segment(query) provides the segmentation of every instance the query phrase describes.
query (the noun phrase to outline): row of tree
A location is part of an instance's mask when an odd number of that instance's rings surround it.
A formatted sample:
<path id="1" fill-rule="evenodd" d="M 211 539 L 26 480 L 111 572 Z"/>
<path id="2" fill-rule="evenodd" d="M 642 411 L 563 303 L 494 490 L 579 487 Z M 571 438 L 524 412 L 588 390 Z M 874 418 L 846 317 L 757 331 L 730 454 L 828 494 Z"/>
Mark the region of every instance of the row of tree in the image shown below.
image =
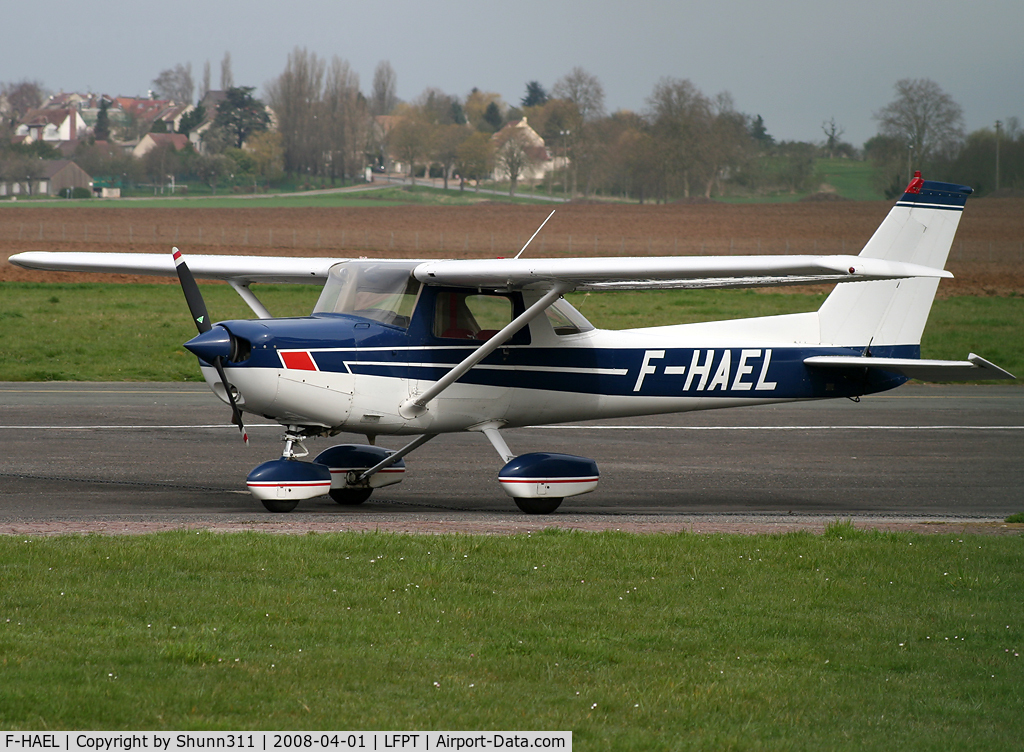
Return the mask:
<path id="1" fill-rule="evenodd" d="M 880 128 L 861 153 L 842 139 L 843 129 L 834 119 L 821 124 L 825 142 L 775 142 L 761 117 L 739 112 L 727 92 L 709 97 L 687 79 L 664 78 L 655 85 L 641 112 L 606 112 L 601 81 L 579 67 L 557 80 L 550 90 L 531 80 L 518 106 L 507 106 L 498 94 L 475 89 L 463 98 L 430 87 L 409 103 L 397 99 L 395 72 L 386 60 L 377 66 L 369 94 L 362 93 L 359 78 L 347 61 L 337 57 L 328 60 L 299 47 L 289 55 L 284 71 L 266 86 L 265 98 L 275 121 L 252 87 L 234 87 L 228 54 L 220 66 L 226 93 L 203 136 L 204 155 L 163 155 L 131 170 L 111 163 L 120 157 L 106 150 L 82 158 L 104 174 L 168 174 L 174 165 L 214 186 L 221 175 L 242 175 L 262 184 L 288 174 L 307 180 L 350 181 L 360 179 L 367 166 L 383 167 L 390 157 L 401 162 L 414 177 L 419 173 L 481 181 L 497 169 L 515 188 L 520 177 L 531 175 L 538 162 L 549 160 L 546 187 L 573 195 L 604 194 L 659 201 L 734 193 L 803 192 L 816 189 L 814 163 L 819 156 L 871 159 L 879 189 L 891 196 L 900 192 L 916 168 L 932 177 L 971 184 L 981 192 L 1024 189 L 1024 135 L 1016 118 L 966 136 L 962 108 L 932 80 L 907 78 L 896 83 L 894 100 L 873 114 Z M 191 66 L 179 65 L 161 72 L 153 83 L 158 94 L 171 98 L 192 97 Z M 37 83 L 4 84 L 5 100 L 24 110 L 43 94 Z M 4 147 L 0 172 L 24 172 L 23 161 L 48 155 Z M 523 117 L 546 142 L 547 154 L 525 137 L 526 130 L 502 127 Z M 179 130 L 185 133 L 203 124 L 208 115 L 200 107 L 182 118 Z M 202 88 L 210 86 L 208 62 Z"/>

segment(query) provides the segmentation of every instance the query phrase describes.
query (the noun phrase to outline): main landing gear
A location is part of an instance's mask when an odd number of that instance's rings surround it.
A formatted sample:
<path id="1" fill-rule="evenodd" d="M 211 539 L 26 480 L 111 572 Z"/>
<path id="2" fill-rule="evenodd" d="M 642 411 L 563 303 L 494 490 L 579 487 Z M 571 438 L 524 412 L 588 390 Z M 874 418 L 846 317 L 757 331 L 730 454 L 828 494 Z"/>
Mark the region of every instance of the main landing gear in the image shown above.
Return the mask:
<path id="1" fill-rule="evenodd" d="M 270 512 L 281 513 L 293 511 L 300 500 L 328 494 L 338 504 L 349 506 L 361 504 L 370 497 L 374 489 L 400 482 L 405 474 L 404 456 L 433 438 L 435 434 L 422 434 L 397 452 L 372 445 L 343 444 L 331 447 L 318 455 L 312 462 L 299 460 L 309 455 L 302 441 L 321 433 L 323 429 L 291 425 L 282 438 L 285 443 L 281 458 L 263 463 L 252 471 L 247 478 L 248 488 Z M 498 474 L 500 485 L 522 512 L 532 515 L 550 514 L 558 508 L 564 498 L 590 492 L 596 488 L 599 478 L 598 466 L 592 459 L 559 453 L 539 452 L 514 456 L 499 433 L 498 424 L 490 423 L 471 429 L 484 433 L 505 462 Z"/>

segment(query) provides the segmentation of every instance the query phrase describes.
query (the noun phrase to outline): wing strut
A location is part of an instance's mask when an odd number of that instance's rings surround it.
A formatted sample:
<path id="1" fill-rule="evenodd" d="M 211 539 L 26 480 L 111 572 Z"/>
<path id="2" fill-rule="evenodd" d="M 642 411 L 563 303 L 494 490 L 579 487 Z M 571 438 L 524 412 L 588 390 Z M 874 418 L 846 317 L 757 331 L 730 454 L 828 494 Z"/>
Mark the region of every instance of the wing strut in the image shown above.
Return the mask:
<path id="1" fill-rule="evenodd" d="M 259 319 L 269 319 L 273 317 L 251 290 L 248 283 L 243 283 L 232 280 L 228 280 L 229 284 L 257 316 Z"/>
<path id="2" fill-rule="evenodd" d="M 569 284 L 559 283 L 549 290 L 546 294 L 468 356 L 422 393 L 405 400 L 399 408 L 399 414 L 406 419 L 411 419 L 423 414 L 428 403 L 455 382 L 476 365 L 506 342 L 533 319 L 542 313 L 570 288 Z"/>

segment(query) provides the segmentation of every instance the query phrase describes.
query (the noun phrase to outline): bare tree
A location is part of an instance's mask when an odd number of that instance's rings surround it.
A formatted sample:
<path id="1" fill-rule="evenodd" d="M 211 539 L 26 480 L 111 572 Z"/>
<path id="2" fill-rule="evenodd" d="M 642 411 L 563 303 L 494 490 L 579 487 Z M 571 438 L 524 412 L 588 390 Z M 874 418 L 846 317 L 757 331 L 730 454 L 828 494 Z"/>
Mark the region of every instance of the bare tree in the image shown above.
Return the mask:
<path id="1" fill-rule="evenodd" d="M 911 151 L 909 157 L 919 165 L 933 157 L 953 154 L 962 142 L 964 135 L 963 109 L 931 79 L 901 79 L 895 85 L 897 96 L 893 101 L 874 114 L 874 118 L 879 121 L 879 135 L 900 139 Z"/>
<path id="2" fill-rule="evenodd" d="M 285 169 L 293 173 L 320 174 L 323 165 L 319 123 L 325 66 L 325 62 L 316 55 L 303 48 L 296 47 L 289 55 L 284 72 L 267 86 L 268 100 L 276 115 L 283 148 Z"/>
<path id="3" fill-rule="evenodd" d="M 837 124 L 834 116 L 828 121 L 822 123 L 821 128 L 826 137 L 826 149 L 828 152 L 829 158 L 833 158 L 841 137 L 845 132 L 843 127 Z"/>
<path id="4" fill-rule="evenodd" d="M 702 160 L 708 143 L 714 118 L 712 102 L 688 79 L 663 78 L 657 84 L 647 101 L 652 131 L 663 154 L 659 175 L 663 197 L 681 191 L 683 196 L 690 197 L 691 181 L 700 180 L 704 175 L 706 166 Z"/>
<path id="5" fill-rule="evenodd" d="M 390 114 L 398 103 L 396 92 L 397 78 L 394 70 L 389 61 L 384 60 L 379 62 L 375 70 L 370 101 L 370 113 L 375 116 Z"/>
<path id="6" fill-rule="evenodd" d="M 220 90 L 225 91 L 234 86 L 234 82 L 232 70 L 231 55 L 229 51 L 226 51 L 221 62 L 220 85 Z"/>
<path id="7" fill-rule="evenodd" d="M 510 195 L 514 195 L 520 178 L 525 177 L 533 167 L 543 159 L 543 148 L 533 144 L 525 129 L 520 127 L 510 127 L 498 135 L 494 157 L 497 169 L 508 176 L 510 183 Z"/>
<path id="8" fill-rule="evenodd" d="M 44 99 L 42 84 L 38 81 L 31 81 L 26 79 L 19 82 L 11 82 L 0 85 L 0 98 L 6 101 L 5 111 L 0 114 L 12 125 L 18 122 L 28 111 L 42 106 Z"/>
<path id="9" fill-rule="evenodd" d="M 459 150 L 463 143 L 473 132 L 466 125 L 453 124 L 442 126 L 434 142 L 434 149 L 433 158 L 443 167 L 444 187 L 447 190 L 449 178 L 459 158 Z"/>
<path id="10" fill-rule="evenodd" d="M 152 80 L 153 87 L 159 98 L 172 100 L 180 104 L 187 104 L 192 102 L 194 87 L 191 62 L 183 65 L 179 63 L 173 68 L 166 69 L 160 72 L 158 76 Z"/>
<path id="11" fill-rule="evenodd" d="M 590 74 L 578 65 L 557 81 L 552 88 L 552 96 L 567 100 L 575 104 L 580 116 L 585 123 L 598 119 L 605 114 L 604 105 L 604 93 L 603 88 L 596 76 Z"/>
<path id="12" fill-rule="evenodd" d="M 362 169 L 368 133 L 367 113 L 365 99 L 360 92 L 358 75 L 351 68 L 348 62 L 335 56 L 327 70 L 323 96 L 323 113 L 324 145 L 330 156 L 329 173 L 333 181 L 338 176 L 344 181 L 346 177 L 353 177 Z"/>
<path id="13" fill-rule="evenodd" d="M 423 119 L 418 109 L 408 105 L 402 105 L 396 113 L 400 118 L 389 135 L 389 144 L 395 155 L 403 162 L 409 164 L 409 176 L 415 185 L 415 165 L 417 161 L 431 154 L 435 127 Z"/>
<path id="14" fill-rule="evenodd" d="M 206 60 L 204 64 L 203 76 L 198 95 L 198 101 L 202 101 L 211 88 L 211 68 L 209 60 Z"/>

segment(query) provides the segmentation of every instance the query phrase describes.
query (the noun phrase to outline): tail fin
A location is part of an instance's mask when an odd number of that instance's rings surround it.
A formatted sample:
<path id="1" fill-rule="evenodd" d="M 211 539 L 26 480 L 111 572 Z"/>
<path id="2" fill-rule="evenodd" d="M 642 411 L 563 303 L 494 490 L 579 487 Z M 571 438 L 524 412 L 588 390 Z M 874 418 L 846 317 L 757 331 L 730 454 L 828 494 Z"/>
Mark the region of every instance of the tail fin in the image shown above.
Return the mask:
<path id="1" fill-rule="evenodd" d="M 818 311 L 822 344 L 865 348 L 882 346 L 919 345 L 939 281 L 935 279 L 916 278 L 897 280 L 842 283 L 835 288 Z M 944 267 L 966 200 L 972 189 L 966 186 L 923 180 L 918 171 L 902 196 L 862 250 L 861 256 L 913 263 L 939 269 Z"/>

